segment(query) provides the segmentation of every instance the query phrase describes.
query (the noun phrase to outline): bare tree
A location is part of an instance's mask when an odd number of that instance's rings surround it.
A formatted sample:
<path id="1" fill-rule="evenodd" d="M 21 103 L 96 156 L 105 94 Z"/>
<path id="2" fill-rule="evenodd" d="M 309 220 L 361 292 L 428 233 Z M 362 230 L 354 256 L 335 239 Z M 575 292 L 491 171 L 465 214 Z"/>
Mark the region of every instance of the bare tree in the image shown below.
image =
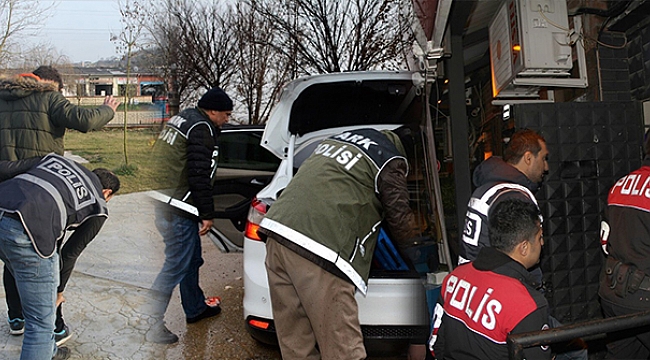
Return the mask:
<path id="1" fill-rule="evenodd" d="M 401 9 L 411 4 L 409 0 L 350 0 L 346 1 L 330 0 L 245 0 L 252 6 L 275 24 L 282 37 L 275 38 L 272 44 L 278 52 L 295 61 L 297 68 L 304 74 L 378 69 L 402 64 L 404 59 L 404 49 L 412 44 L 413 34 L 408 21 Z"/>
<path id="2" fill-rule="evenodd" d="M 235 63 L 236 48 L 232 30 L 227 24 L 231 8 L 227 5 L 222 5 L 218 2 L 198 2 L 191 0 L 167 0 L 163 3 L 150 0 L 151 6 L 155 9 L 157 14 L 162 14 L 150 29 L 153 39 L 166 59 L 164 70 L 170 79 L 170 94 L 179 94 L 179 103 L 184 103 L 190 100 L 196 100 L 201 91 L 215 86 L 228 87 L 231 79 L 236 72 Z"/>
<path id="3" fill-rule="evenodd" d="M 19 39 L 27 35 L 34 35 L 43 23 L 43 19 L 53 7 L 54 3 L 43 2 L 27 0 L 0 0 L 0 63 L 7 65 L 13 60 L 13 56 L 16 55 L 17 49 L 15 48 L 19 43 Z"/>
<path id="4" fill-rule="evenodd" d="M 262 16 L 247 4 L 240 2 L 235 5 L 235 10 L 230 17 L 230 21 L 237 43 L 237 75 L 232 82 L 236 91 L 236 96 L 245 109 L 249 124 L 264 124 L 268 119 L 271 108 L 277 98 L 282 87 L 291 76 L 291 68 L 284 57 L 277 56 L 275 49 L 269 44 L 275 36 L 273 25 L 270 18 Z"/>
<path id="5" fill-rule="evenodd" d="M 43 42 L 31 46 L 27 48 L 16 47 L 17 52 L 12 56 L 11 65 L 12 67 L 30 71 L 42 65 L 50 65 L 60 70 L 64 67 L 70 66 L 71 61 L 67 56 L 59 53 L 55 46 L 50 43 Z"/>
<path id="6" fill-rule="evenodd" d="M 131 61 L 134 52 L 137 48 L 142 35 L 147 14 L 142 8 L 142 4 L 135 0 L 125 0 L 119 2 L 122 26 L 122 30 L 119 34 L 111 36 L 111 41 L 116 42 L 118 52 L 124 55 L 126 62 L 126 83 L 122 94 L 124 99 L 123 104 L 123 145 L 124 163 L 123 172 L 128 175 L 134 170 L 130 167 L 128 159 L 127 142 L 128 112 L 132 97 L 136 95 L 137 91 L 135 87 L 137 84 L 131 84 L 132 68 Z"/>
<path id="7" fill-rule="evenodd" d="M 414 38 L 408 17 L 411 0 L 249 0 L 234 2 L 198 2 L 191 0 L 167 0 L 163 3 L 150 0 L 150 8 L 155 8 L 158 15 L 150 31 L 164 62 L 161 67 L 169 80 L 170 110 L 172 106 L 172 94 L 179 94 L 179 103 L 197 99 L 201 89 L 220 86 L 233 94 L 251 123 L 265 123 L 281 88 L 287 81 L 301 75 L 358 70 L 389 69 L 402 69 L 407 66 L 405 60 Z"/>

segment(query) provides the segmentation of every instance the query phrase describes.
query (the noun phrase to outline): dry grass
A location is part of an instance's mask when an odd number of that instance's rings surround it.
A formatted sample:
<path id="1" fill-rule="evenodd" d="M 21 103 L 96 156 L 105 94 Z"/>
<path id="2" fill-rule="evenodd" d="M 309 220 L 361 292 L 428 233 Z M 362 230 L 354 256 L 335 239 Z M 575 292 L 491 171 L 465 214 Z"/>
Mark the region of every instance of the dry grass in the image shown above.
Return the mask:
<path id="1" fill-rule="evenodd" d="M 149 190 L 154 186 L 151 153 L 152 146 L 157 136 L 157 130 L 147 129 L 136 129 L 127 131 L 127 151 L 129 163 L 126 167 L 123 150 L 123 129 L 107 129 L 85 133 L 68 130 L 65 136 L 65 150 L 89 160 L 84 165 L 91 169 L 102 167 L 112 170 L 120 177 L 121 185 L 120 194 Z"/>

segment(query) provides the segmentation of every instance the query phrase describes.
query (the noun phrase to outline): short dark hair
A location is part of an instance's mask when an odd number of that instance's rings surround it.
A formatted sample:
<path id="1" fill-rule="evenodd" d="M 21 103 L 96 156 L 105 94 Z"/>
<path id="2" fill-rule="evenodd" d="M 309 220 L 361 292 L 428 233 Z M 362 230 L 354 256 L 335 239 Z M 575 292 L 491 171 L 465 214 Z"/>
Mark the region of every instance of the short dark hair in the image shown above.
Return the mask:
<path id="1" fill-rule="evenodd" d="M 42 79 L 56 82 L 59 86 L 59 90 L 63 89 L 64 85 L 60 73 L 53 66 L 42 65 L 32 72 L 35 75 Z"/>
<path id="2" fill-rule="evenodd" d="M 488 221 L 489 225 L 489 239 L 492 247 L 505 253 L 510 253 L 521 241 L 532 239 L 539 229 L 539 225 L 541 220 L 541 215 L 537 206 L 533 203 L 517 199 L 505 199 L 497 203 L 490 209 Z"/>
<path id="3" fill-rule="evenodd" d="M 99 179 L 103 189 L 108 189 L 112 190 L 112 194 L 117 193 L 120 188 L 120 181 L 118 177 L 111 171 L 104 168 L 98 168 L 91 171 L 96 175 L 97 175 Z"/>
<path id="4" fill-rule="evenodd" d="M 511 137 L 504 154 L 503 158 L 507 163 L 514 164 L 518 163 L 525 153 L 529 151 L 536 156 L 541 150 L 541 146 L 540 142 L 546 142 L 543 136 L 532 130 L 528 129 L 523 129 L 515 132 Z"/>

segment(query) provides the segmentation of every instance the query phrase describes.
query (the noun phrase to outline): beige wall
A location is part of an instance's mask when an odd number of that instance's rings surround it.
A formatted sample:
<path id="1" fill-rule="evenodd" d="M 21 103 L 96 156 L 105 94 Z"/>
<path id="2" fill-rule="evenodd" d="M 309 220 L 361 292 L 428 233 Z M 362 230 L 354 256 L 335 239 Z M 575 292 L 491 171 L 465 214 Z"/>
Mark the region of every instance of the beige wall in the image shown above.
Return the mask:
<path id="1" fill-rule="evenodd" d="M 145 111 L 130 111 L 127 115 L 128 120 L 127 125 L 130 126 L 146 126 L 161 125 L 161 115 L 159 112 Z M 124 122 L 124 112 L 118 111 L 115 115 L 115 117 L 105 126 L 110 127 L 114 127 L 123 126 Z"/>
<path id="2" fill-rule="evenodd" d="M 104 97 L 100 96 L 90 97 L 84 97 L 78 98 L 74 96 L 68 96 L 67 99 L 73 104 L 83 106 L 97 106 L 102 105 L 104 101 Z M 141 103 L 152 103 L 152 99 L 151 96 L 139 96 L 137 97 L 133 97 L 131 101 L 143 104 Z M 116 97 L 122 101 L 124 101 L 122 97 Z"/>

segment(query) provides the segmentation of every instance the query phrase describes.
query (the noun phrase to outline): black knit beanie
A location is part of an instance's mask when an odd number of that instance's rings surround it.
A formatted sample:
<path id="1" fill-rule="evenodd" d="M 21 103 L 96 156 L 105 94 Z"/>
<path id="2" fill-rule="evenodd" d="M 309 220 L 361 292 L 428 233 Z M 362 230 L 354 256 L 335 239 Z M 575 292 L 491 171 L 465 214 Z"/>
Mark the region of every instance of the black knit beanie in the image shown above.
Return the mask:
<path id="1" fill-rule="evenodd" d="M 229 111 L 233 110 L 233 103 L 229 96 L 219 87 L 214 87 L 204 94 L 198 102 L 198 107 L 206 110 Z"/>

